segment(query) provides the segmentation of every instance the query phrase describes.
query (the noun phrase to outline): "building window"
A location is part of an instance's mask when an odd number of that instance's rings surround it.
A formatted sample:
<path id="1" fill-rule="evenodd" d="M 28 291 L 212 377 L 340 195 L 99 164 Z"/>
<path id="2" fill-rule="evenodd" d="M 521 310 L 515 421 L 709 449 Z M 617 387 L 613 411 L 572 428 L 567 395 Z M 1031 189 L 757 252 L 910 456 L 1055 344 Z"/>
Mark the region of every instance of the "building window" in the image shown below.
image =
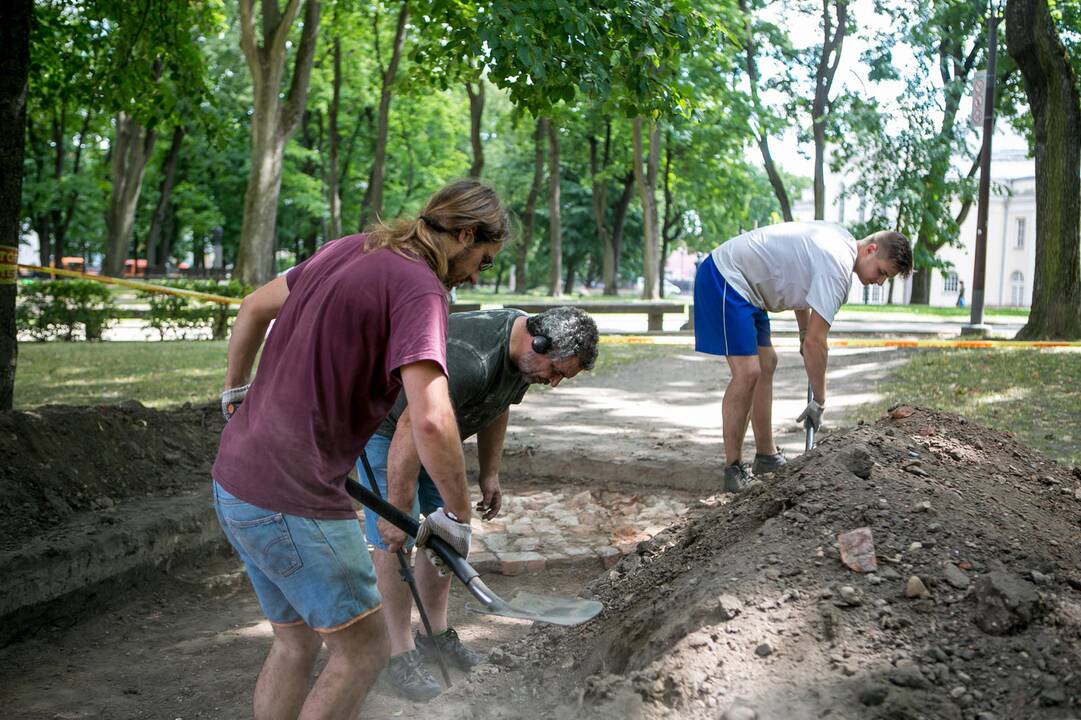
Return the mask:
<path id="1" fill-rule="evenodd" d="M 955 272 L 949 272 L 946 277 L 944 283 L 944 291 L 948 293 L 954 293 L 958 292 L 959 286 L 959 275 Z"/>
<path id="2" fill-rule="evenodd" d="M 1011 304 L 1015 306 L 1020 306 L 1024 305 L 1025 288 L 1023 275 L 1020 271 L 1016 271 L 1011 274 Z"/>
<path id="3" fill-rule="evenodd" d="M 1023 249 L 1025 245 L 1026 217 L 1019 217 L 1016 221 L 1016 230 L 1015 249 Z"/>

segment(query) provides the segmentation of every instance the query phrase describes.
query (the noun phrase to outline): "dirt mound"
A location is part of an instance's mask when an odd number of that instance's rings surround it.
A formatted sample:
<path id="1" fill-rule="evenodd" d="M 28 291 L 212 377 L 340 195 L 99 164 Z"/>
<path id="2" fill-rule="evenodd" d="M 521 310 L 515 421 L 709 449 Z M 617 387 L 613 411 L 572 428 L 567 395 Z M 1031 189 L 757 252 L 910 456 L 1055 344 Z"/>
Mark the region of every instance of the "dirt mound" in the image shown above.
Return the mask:
<path id="1" fill-rule="evenodd" d="M 442 706 L 450 716 L 588 718 L 1050 718 L 1081 717 L 1081 476 L 1018 444 L 1011 436 L 974 425 L 955 415 L 902 407 L 878 422 L 839 433 L 728 504 L 719 502 L 700 518 L 661 533 L 592 584 L 588 592 L 604 602 L 606 610 L 595 621 L 574 629 L 536 627 L 521 641 L 502 649 Z M 837 534 L 865 527 L 872 532 L 877 572 L 856 572 L 842 563 Z"/>
<path id="2" fill-rule="evenodd" d="M 163 411 L 151 410 L 134 401 L 118 405 L 91 407 L 45 406 L 31 412 L 0 412 L 0 455 L 6 459 L 0 467 L 0 550 L 10 550 L 56 526 L 78 512 L 111 508 L 127 498 L 146 496 L 162 497 L 191 489 L 196 482 L 206 485 L 223 423 L 216 406 L 192 407 Z"/>

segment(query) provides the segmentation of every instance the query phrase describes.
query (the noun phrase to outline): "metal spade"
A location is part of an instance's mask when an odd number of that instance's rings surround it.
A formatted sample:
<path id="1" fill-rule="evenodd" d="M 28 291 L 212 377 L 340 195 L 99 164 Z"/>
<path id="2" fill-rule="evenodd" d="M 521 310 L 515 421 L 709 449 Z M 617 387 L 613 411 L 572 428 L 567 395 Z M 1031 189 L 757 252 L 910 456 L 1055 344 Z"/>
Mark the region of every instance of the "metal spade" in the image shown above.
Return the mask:
<path id="1" fill-rule="evenodd" d="M 604 607 L 598 601 L 542 595 L 521 591 L 508 603 L 486 586 L 475 569 L 438 536 L 432 536 L 427 544 L 464 584 L 476 600 L 480 602 L 481 608 L 467 605 L 467 609 L 483 614 L 530 620 L 565 626 L 579 625 L 595 617 Z M 415 537 L 420 526 L 415 520 L 350 478 L 346 478 L 346 490 L 351 496 L 400 529 L 411 537 Z"/>

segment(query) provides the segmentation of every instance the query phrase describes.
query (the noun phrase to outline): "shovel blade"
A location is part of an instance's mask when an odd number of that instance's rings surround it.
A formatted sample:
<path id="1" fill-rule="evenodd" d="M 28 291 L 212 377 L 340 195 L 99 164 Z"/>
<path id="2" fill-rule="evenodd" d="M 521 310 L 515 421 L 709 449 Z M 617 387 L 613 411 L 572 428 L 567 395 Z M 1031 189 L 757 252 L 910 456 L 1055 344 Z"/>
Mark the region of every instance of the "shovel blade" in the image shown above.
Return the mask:
<path id="1" fill-rule="evenodd" d="M 579 625 L 593 618 L 604 608 L 599 601 L 540 595 L 521 590 L 509 602 L 496 598 L 491 602 L 481 606 L 466 605 L 467 609 L 477 613 L 529 620 L 565 626 Z"/>

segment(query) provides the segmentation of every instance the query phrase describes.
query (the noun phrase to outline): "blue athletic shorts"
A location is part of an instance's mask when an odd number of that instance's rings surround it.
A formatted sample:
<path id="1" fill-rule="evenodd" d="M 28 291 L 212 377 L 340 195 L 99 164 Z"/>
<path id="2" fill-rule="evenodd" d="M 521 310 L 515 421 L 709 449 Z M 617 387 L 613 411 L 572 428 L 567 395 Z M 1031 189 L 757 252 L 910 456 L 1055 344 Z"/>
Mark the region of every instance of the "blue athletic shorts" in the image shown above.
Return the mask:
<path id="1" fill-rule="evenodd" d="M 269 511 L 234 497 L 215 481 L 213 485 L 214 505 L 226 537 L 242 559 L 264 614 L 274 625 L 285 626 L 304 624 L 319 632 L 332 632 L 346 627 L 381 608 L 381 599 L 376 587 L 376 576 L 369 552 L 362 536 L 359 520 L 319 520 Z"/>
<path id="2" fill-rule="evenodd" d="M 708 255 L 700 264 L 696 276 L 694 291 L 694 322 L 696 351 L 717 355 L 747 356 L 757 354 L 757 348 L 771 346 L 771 335 L 769 319 L 765 311 L 752 305 L 743 296 L 730 286 L 715 265 L 712 255 Z"/>
<path id="3" fill-rule="evenodd" d="M 375 433 L 367 443 L 365 450 L 379 489 L 379 495 L 387 500 L 387 457 L 391 439 Z M 434 482 L 422 467 L 417 482 L 417 489 L 411 513 L 413 519 L 418 519 L 420 513 L 429 514 L 443 506 L 443 500 Z M 365 538 L 372 546 L 385 551 L 387 547 L 379 533 L 377 523 L 380 516 L 365 506 Z M 372 488 L 362 463 L 358 457 L 356 465 L 359 480 L 368 490 Z M 406 548 L 413 548 L 413 540 L 408 538 Z"/>

